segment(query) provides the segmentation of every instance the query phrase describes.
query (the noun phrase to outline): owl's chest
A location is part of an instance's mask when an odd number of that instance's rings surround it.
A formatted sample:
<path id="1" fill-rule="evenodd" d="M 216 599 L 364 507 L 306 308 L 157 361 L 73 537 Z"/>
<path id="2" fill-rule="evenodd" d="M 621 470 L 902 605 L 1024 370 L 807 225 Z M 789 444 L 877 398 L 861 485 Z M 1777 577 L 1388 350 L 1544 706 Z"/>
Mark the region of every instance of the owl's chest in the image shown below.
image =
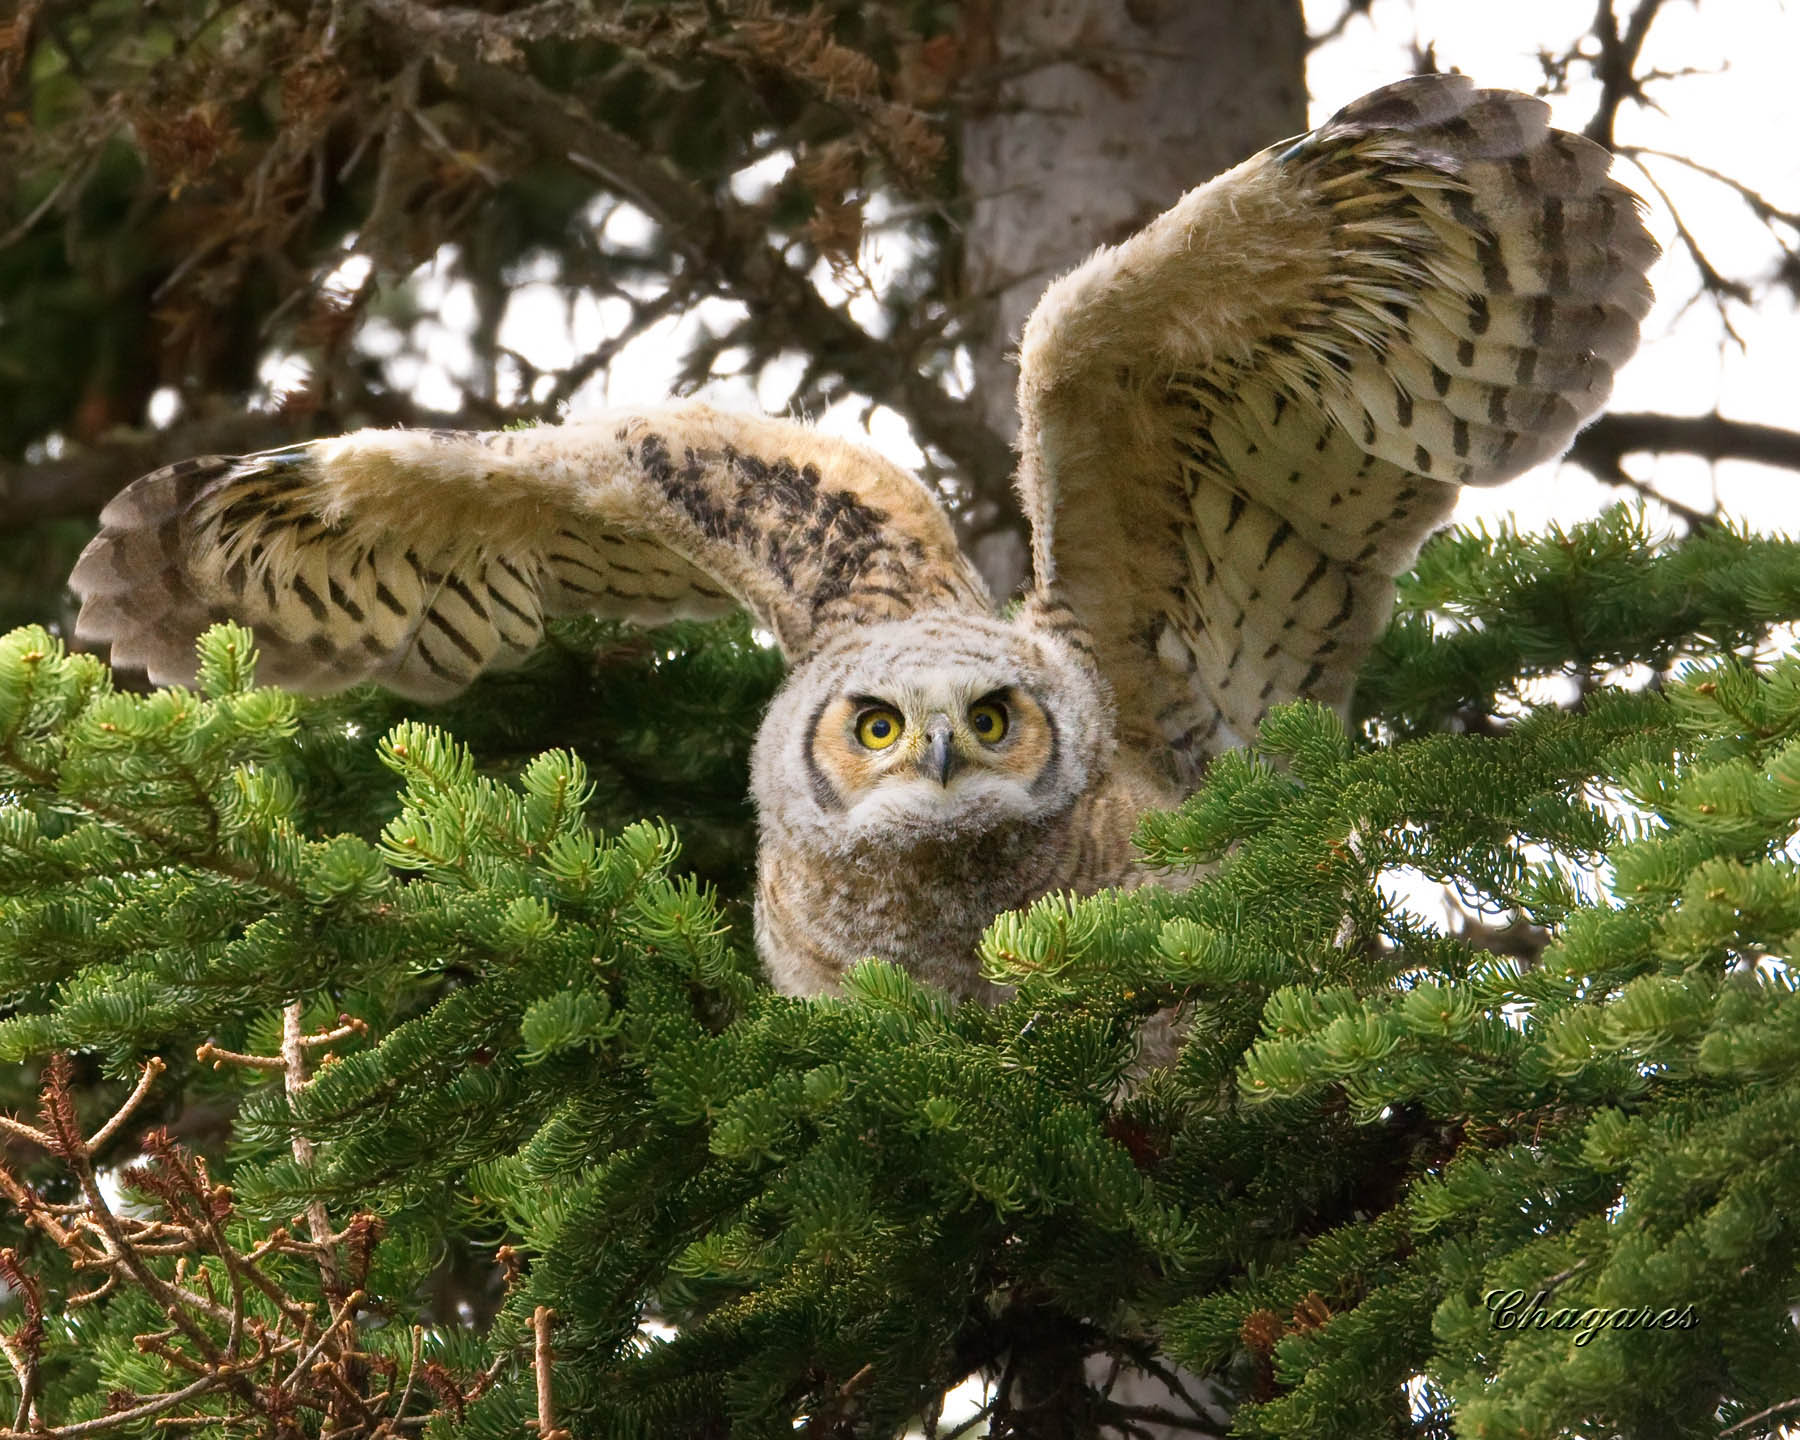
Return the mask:
<path id="1" fill-rule="evenodd" d="M 796 994 L 831 992 L 847 966 L 869 955 L 899 964 L 922 980 L 966 997 L 982 990 L 974 949 L 995 913 L 1028 902 L 1051 887 L 1066 842 L 1059 826 L 1035 823 L 941 845 L 834 856 L 802 856 L 766 848 L 759 864 L 757 912 L 758 947 L 777 989 Z"/>
<path id="2" fill-rule="evenodd" d="M 1053 816 L 940 843 L 821 856 L 767 844 L 759 860 L 757 919 L 758 949 L 777 989 L 790 994 L 830 993 L 848 965 L 871 955 L 900 965 L 922 980 L 968 998 L 992 990 L 980 977 L 976 946 L 994 916 L 1062 888 L 1088 894 L 1107 885 L 1139 883 L 1150 875 L 1134 866 L 1129 838 L 1145 797 L 1104 786 Z"/>

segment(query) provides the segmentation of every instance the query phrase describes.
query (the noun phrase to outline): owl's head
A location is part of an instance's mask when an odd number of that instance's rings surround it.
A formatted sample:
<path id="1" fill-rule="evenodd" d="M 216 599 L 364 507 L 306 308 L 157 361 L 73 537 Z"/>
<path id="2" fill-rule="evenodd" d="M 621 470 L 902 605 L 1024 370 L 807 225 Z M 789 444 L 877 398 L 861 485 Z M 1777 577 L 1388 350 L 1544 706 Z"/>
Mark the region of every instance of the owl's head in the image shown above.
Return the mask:
<path id="1" fill-rule="evenodd" d="M 790 676 L 764 720 L 752 758 L 752 787 L 762 822 L 829 852 L 972 839 L 1010 824 L 1041 819 L 1065 811 L 1086 789 L 1111 748 L 1110 705 L 1102 682 L 1076 652 L 1055 637 L 986 617 L 942 612 L 855 628 L 832 639 Z"/>

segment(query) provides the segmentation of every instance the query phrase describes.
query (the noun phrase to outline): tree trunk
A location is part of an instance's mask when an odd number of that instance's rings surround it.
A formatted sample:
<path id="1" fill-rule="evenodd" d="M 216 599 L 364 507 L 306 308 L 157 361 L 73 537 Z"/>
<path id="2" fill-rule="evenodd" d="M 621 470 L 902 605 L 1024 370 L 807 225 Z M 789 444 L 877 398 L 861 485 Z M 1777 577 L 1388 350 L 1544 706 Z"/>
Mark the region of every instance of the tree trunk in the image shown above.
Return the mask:
<path id="1" fill-rule="evenodd" d="M 1305 33 L 1299 0 L 972 0 L 965 21 L 970 70 L 979 96 L 965 111 L 961 127 L 962 182 L 969 201 L 961 279 L 972 319 L 970 337 L 977 401 L 996 434 L 1015 436 L 1016 348 L 1023 324 L 1047 283 L 1103 244 L 1122 240 L 1190 188 L 1305 125 Z M 985 477 L 971 528 L 976 561 L 998 597 L 1012 593 L 1026 576 L 1027 550 L 1016 508 L 997 477 Z"/>

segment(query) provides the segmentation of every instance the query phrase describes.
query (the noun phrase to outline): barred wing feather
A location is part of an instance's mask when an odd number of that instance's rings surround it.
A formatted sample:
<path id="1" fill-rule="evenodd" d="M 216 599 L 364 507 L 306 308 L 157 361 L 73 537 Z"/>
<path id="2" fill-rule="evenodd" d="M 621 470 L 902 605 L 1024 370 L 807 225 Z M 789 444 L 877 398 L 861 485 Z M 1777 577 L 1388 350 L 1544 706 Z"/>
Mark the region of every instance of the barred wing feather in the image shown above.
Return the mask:
<path id="1" fill-rule="evenodd" d="M 1463 76 L 1423 76 L 1372 92 L 1299 141 L 1274 147 L 1190 194 L 1125 244 L 1101 252 L 1050 288 L 1027 325 L 1022 346 L 1020 491 L 1033 532 L 1036 583 L 1086 625 L 1117 693 L 1122 741 L 1185 786 L 1195 784 L 1211 756 L 1247 740 L 1270 705 L 1302 695 L 1340 706 L 1392 607 L 1392 581 L 1451 510 L 1461 484 L 1496 484 L 1561 453 L 1608 396 L 1614 367 L 1630 354 L 1651 298 L 1645 272 L 1657 254 L 1635 196 L 1607 176 L 1609 155 L 1590 141 L 1549 128 L 1543 103 L 1511 92 L 1478 90 Z"/>
<path id="2" fill-rule="evenodd" d="M 70 580 L 82 601 L 77 638 L 110 645 L 115 665 L 143 667 L 157 683 L 191 679 L 196 634 L 214 619 L 239 618 L 256 630 L 266 681 L 325 692 L 370 679 L 416 699 L 447 698 L 485 669 L 516 664 L 538 645 L 545 617 L 585 612 L 647 625 L 749 609 L 796 659 L 834 626 L 903 615 L 925 604 L 986 608 L 986 597 L 935 500 L 919 481 L 876 455 L 786 420 L 722 414 L 699 404 L 509 432 L 364 431 L 258 455 L 186 460 L 138 480 L 114 499 Z"/>

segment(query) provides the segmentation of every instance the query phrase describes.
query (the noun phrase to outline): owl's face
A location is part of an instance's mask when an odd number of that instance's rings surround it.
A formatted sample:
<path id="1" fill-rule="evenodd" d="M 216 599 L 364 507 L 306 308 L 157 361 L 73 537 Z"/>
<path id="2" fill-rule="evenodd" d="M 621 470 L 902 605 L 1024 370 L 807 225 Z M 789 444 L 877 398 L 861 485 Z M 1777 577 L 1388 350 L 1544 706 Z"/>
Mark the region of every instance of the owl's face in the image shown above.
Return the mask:
<path id="1" fill-rule="evenodd" d="M 1089 668 L 1056 639 L 982 617 L 940 614 L 858 628 L 829 644 L 794 674 L 770 707 L 753 756 L 752 786 L 764 824 L 802 835 L 818 849 L 857 850 L 979 837 L 1010 823 L 1035 820 L 1064 810 L 1086 788 L 1111 732 L 1104 692 Z"/>

